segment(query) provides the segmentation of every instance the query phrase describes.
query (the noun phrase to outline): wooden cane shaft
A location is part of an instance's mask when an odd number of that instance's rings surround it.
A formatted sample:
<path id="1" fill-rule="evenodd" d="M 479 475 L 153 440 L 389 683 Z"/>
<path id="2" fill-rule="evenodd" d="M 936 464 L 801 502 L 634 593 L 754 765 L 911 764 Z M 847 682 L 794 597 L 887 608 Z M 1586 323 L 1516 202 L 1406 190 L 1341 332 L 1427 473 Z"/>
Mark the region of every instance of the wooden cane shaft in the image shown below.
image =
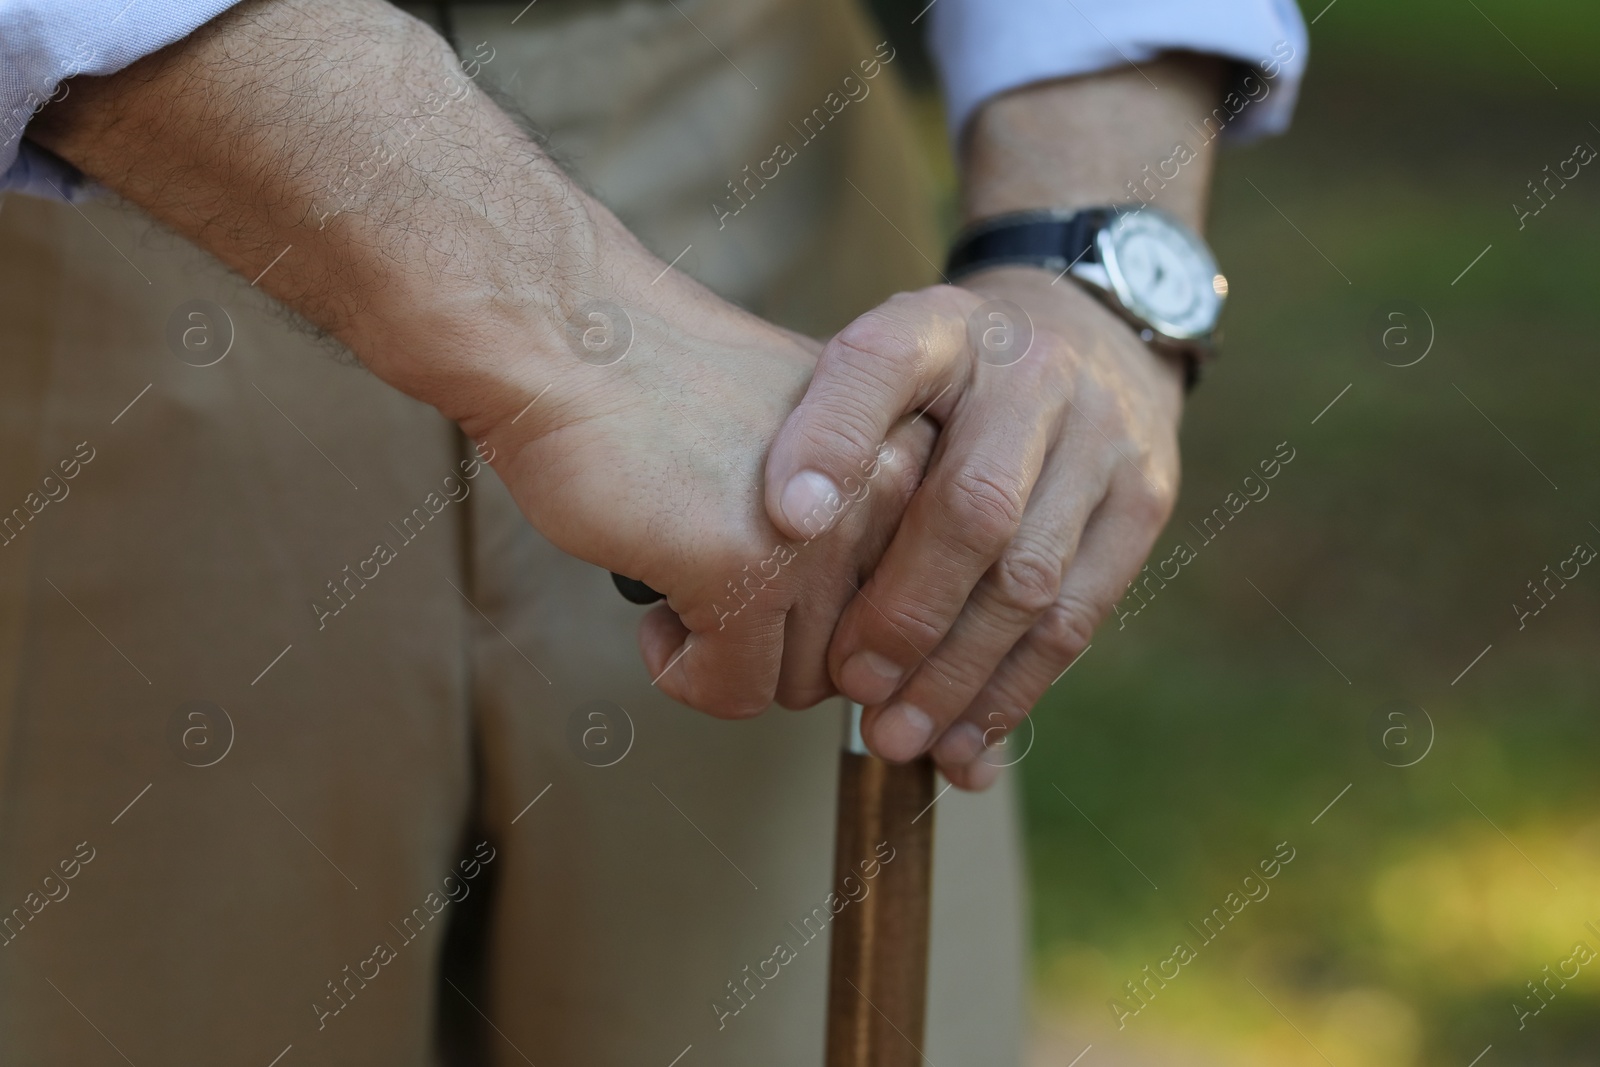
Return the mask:
<path id="1" fill-rule="evenodd" d="M 867 888 L 866 895 L 846 906 L 832 922 L 826 1067 L 913 1067 L 922 1061 L 931 896 L 933 766 L 927 758 L 899 766 L 847 749 L 841 753 L 834 892 L 845 895 L 844 878 Z M 872 860 L 880 863 L 871 880 L 862 877 Z"/>

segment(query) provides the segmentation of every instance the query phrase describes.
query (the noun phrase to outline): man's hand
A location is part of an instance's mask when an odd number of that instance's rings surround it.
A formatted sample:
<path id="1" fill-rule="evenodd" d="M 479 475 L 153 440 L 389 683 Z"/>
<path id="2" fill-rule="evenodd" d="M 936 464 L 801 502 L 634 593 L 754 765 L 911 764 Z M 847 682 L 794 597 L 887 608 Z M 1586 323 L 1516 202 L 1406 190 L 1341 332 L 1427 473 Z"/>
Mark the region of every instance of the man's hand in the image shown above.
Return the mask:
<path id="1" fill-rule="evenodd" d="M 731 307 L 681 274 L 650 280 L 665 267 L 651 257 L 621 255 L 607 264 L 596 310 L 578 312 L 566 335 L 533 322 L 510 339 L 543 352 L 509 377 L 488 406 L 461 417 L 464 431 L 494 448 L 494 465 L 531 523 L 557 546 L 573 555 L 646 582 L 668 596 L 641 623 L 640 642 L 647 668 L 667 694 L 702 711 L 729 718 L 756 714 L 775 701 L 798 709 L 833 694 L 825 656 L 837 619 L 889 541 L 932 448 L 934 429 L 926 420 L 898 419 L 840 480 L 842 494 L 824 508 L 830 536 L 781 535 L 765 517 L 759 480 L 767 446 L 807 387 L 819 345 Z M 554 364 L 562 394 L 541 397 Z"/>
<path id="2" fill-rule="evenodd" d="M 980 789 L 994 780 L 1000 760 L 984 758 L 1080 652 L 1138 570 L 1170 512 L 1177 492 L 1183 369 L 1151 351 L 1125 323 L 1072 282 L 1032 268 L 1005 268 L 971 276 L 962 283 L 898 296 L 851 324 L 826 346 L 807 397 L 784 426 L 767 463 L 766 505 L 773 522 L 789 531 L 893 422 L 921 409 L 942 428 L 934 460 L 881 564 L 842 618 L 830 648 L 830 669 L 842 692 L 869 706 L 862 730 L 871 748 L 886 758 L 904 761 L 930 749 L 947 777 L 958 786 Z M 1167 159 L 1214 99 L 1220 73 L 1211 61 L 1173 58 L 1132 70 L 1038 86 L 994 100 L 976 117 L 963 160 L 968 219 L 1033 208 L 1076 208 L 1124 202 L 1143 165 Z M 1209 176 L 1210 154 L 1203 147 L 1184 174 L 1157 192 L 1158 205 L 1199 228 Z M 983 303 L 1004 299 L 1023 309 L 1034 333 L 1026 354 L 985 349 Z"/>
<path id="3" fill-rule="evenodd" d="M 346 344 L 378 377 L 438 409 L 494 450 L 494 464 L 528 518 L 559 547 L 585 560 L 647 582 L 669 596 L 640 630 L 647 665 L 665 692 L 714 715 L 751 715 L 774 700 L 803 707 L 832 693 L 824 656 L 836 619 L 894 530 L 933 441 L 928 420 L 888 419 L 884 436 L 839 479 L 845 494 L 827 513 L 835 529 L 825 541 L 782 537 L 765 518 L 759 487 L 762 456 L 811 376 L 817 345 L 733 308 L 648 254 L 612 214 L 577 188 L 472 81 L 478 61 L 463 65 L 436 33 L 380 0 L 247 0 L 190 37 L 110 77 L 83 78 L 30 128 L 30 136 L 190 239 Z"/>
<path id="4" fill-rule="evenodd" d="M 1005 268 L 975 276 L 962 288 L 943 286 L 898 296 L 844 329 L 825 349 L 804 404 L 787 423 L 769 462 L 769 507 L 794 507 L 795 495 L 771 499 L 791 471 L 816 470 L 831 479 L 836 461 L 868 451 L 885 419 L 921 409 L 942 428 L 936 456 L 882 562 L 842 617 L 830 651 L 830 668 L 844 693 L 870 706 L 863 733 L 875 751 L 890 759 L 907 760 L 930 748 L 948 778 L 973 789 L 991 782 L 997 765 L 978 758 L 1023 718 L 1047 687 L 1083 649 L 1142 563 L 1169 514 L 1177 491 L 1182 369 L 1154 356 L 1127 325 L 1074 286 L 1033 268 Z M 969 322 L 986 300 L 1008 299 L 1026 312 L 1035 334 L 1025 356 L 1016 362 L 988 362 L 969 340 Z"/>

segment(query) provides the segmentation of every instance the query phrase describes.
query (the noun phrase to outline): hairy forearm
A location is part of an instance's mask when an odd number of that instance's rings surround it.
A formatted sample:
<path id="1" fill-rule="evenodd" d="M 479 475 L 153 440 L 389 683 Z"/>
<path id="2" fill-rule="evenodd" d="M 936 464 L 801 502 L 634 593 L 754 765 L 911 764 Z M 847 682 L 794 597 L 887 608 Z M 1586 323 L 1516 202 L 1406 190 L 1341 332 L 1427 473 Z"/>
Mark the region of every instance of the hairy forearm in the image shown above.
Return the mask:
<path id="1" fill-rule="evenodd" d="M 968 221 L 1007 212 L 1043 208 L 1075 209 L 1146 200 L 1199 230 L 1203 225 L 1213 163 L 1212 142 L 1197 135 L 1220 96 L 1223 64 L 1205 57 L 1173 55 L 1131 68 L 1035 85 L 993 99 L 976 115 L 963 147 L 963 211 Z"/>
<path id="2" fill-rule="evenodd" d="M 633 245 L 616 220 L 571 184 L 524 133 L 474 85 L 478 62 L 461 63 L 437 33 L 379 0 L 249 0 L 186 39 L 111 77 L 79 79 L 71 95 L 39 116 L 30 136 L 205 249 L 351 348 L 380 377 L 456 417 L 527 352 L 502 352 L 486 339 L 490 318 L 522 316 L 530 330 L 562 320 L 570 278 L 594 275 L 605 250 Z"/>

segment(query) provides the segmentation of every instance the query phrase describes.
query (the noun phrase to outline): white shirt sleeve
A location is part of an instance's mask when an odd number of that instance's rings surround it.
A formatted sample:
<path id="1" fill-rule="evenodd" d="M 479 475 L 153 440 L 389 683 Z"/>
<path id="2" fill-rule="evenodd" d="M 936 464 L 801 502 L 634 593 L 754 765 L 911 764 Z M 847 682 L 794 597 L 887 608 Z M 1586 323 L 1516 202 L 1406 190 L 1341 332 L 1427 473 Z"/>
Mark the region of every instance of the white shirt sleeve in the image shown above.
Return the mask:
<path id="1" fill-rule="evenodd" d="M 1164 51 L 1183 50 L 1234 59 L 1245 68 L 1225 100 L 1225 130 L 1231 137 L 1246 138 L 1282 132 L 1288 125 L 1306 63 L 1308 43 L 1306 26 L 1294 0 L 935 0 L 930 10 L 929 44 L 943 83 L 952 138 L 958 137 L 977 108 L 992 96 L 1036 82 L 1148 62 Z"/>
<path id="2" fill-rule="evenodd" d="M 55 198 L 73 196 L 83 185 L 83 178 L 73 168 L 22 140 L 27 124 L 48 101 L 63 99 L 71 90 L 62 83 L 77 75 L 109 75 L 184 37 L 238 1 L 234 0 L 0 0 L 0 192 L 18 191 Z"/>

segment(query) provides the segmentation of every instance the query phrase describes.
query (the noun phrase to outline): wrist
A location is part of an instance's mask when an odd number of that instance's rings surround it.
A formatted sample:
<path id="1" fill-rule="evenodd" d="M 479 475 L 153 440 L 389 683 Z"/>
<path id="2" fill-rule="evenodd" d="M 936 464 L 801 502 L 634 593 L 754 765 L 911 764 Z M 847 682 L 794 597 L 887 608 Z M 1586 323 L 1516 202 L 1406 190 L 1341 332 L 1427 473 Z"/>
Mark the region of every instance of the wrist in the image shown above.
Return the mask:
<path id="1" fill-rule="evenodd" d="M 512 210 L 457 220 L 460 236 L 447 263 L 402 275 L 349 324 L 351 349 L 381 379 L 433 407 L 460 426 L 469 439 L 492 447 L 496 469 L 546 462 L 547 452 L 532 447 L 554 434 L 596 419 L 603 421 L 641 402 L 657 403 L 663 389 L 674 395 L 697 376 L 697 358 L 712 350 L 760 348 L 777 340 L 814 344 L 776 329 L 728 304 L 645 249 L 609 210 L 582 192 L 551 166 L 543 188 L 517 190 L 518 202 L 537 206 L 534 212 Z"/>
<path id="2" fill-rule="evenodd" d="M 1147 176 L 1173 153 L 1173 144 L 1190 140 L 1220 96 L 1224 65 L 1212 57 L 1168 54 L 1137 69 L 1124 68 L 1032 85 L 991 99 L 975 116 L 962 150 L 962 207 L 964 220 L 969 223 L 1005 213 L 1041 209 L 1075 210 L 1147 200 Z M 1160 206 L 1198 232 L 1203 226 L 1213 160 L 1212 143 L 1203 141 L 1190 155 L 1176 178 L 1161 181 Z"/>
<path id="3" fill-rule="evenodd" d="M 1142 340 L 1135 328 L 1098 298 L 1069 278 L 1034 266 L 1010 265 L 978 270 L 960 280 L 960 286 L 991 300 L 1002 299 L 1016 303 L 1028 316 L 1031 331 L 1048 331 L 1065 342 L 1085 371 L 1100 377 L 1113 376 L 1135 383 L 1155 401 L 1155 407 L 1176 423 L 1181 419 L 1185 389 L 1186 368 L 1180 357 L 1156 350 Z"/>
<path id="4" fill-rule="evenodd" d="M 478 410 L 484 397 L 549 362 L 551 324 L 572 299 L 563 280 L 577 275 L 576 262 L 595 258 L 595 222 L 578 194 L 558 198 L 557 179 L 529 175 L 522 165 L 516 199 L 496 197 L 482 214 L 459 202 L 442 202 L 427 209 L 434 217 L 421 224 L 401 219 L 398 225 L 409 234 L 432 235 L 378 246 L 355 235 L 351 242 L 371 255 L 348 268 L 372 281 L 332 324 L 332 332 L 380 379 L 458 420 Z M 538 201 L 537 217 L 528 209 Z"/>
<path id="5" fill-rule="evenodd" d="M 642 294 L 662 267 L 613 216 L 545 162 L 537 174 L 525 164 L 510 170 L 519 184 L 485 214 L 465 210 L 432 228 L 452 236 L 449 250 L 419 249 L 427 266 L 397 272 L 340 331 L 340 339 L 382 380 L 441 411 L 474 440 L 493 438 L 502 456 L 574 418 L 579 399 L 630 368 L 609 369 L 626 356 Z"/>

